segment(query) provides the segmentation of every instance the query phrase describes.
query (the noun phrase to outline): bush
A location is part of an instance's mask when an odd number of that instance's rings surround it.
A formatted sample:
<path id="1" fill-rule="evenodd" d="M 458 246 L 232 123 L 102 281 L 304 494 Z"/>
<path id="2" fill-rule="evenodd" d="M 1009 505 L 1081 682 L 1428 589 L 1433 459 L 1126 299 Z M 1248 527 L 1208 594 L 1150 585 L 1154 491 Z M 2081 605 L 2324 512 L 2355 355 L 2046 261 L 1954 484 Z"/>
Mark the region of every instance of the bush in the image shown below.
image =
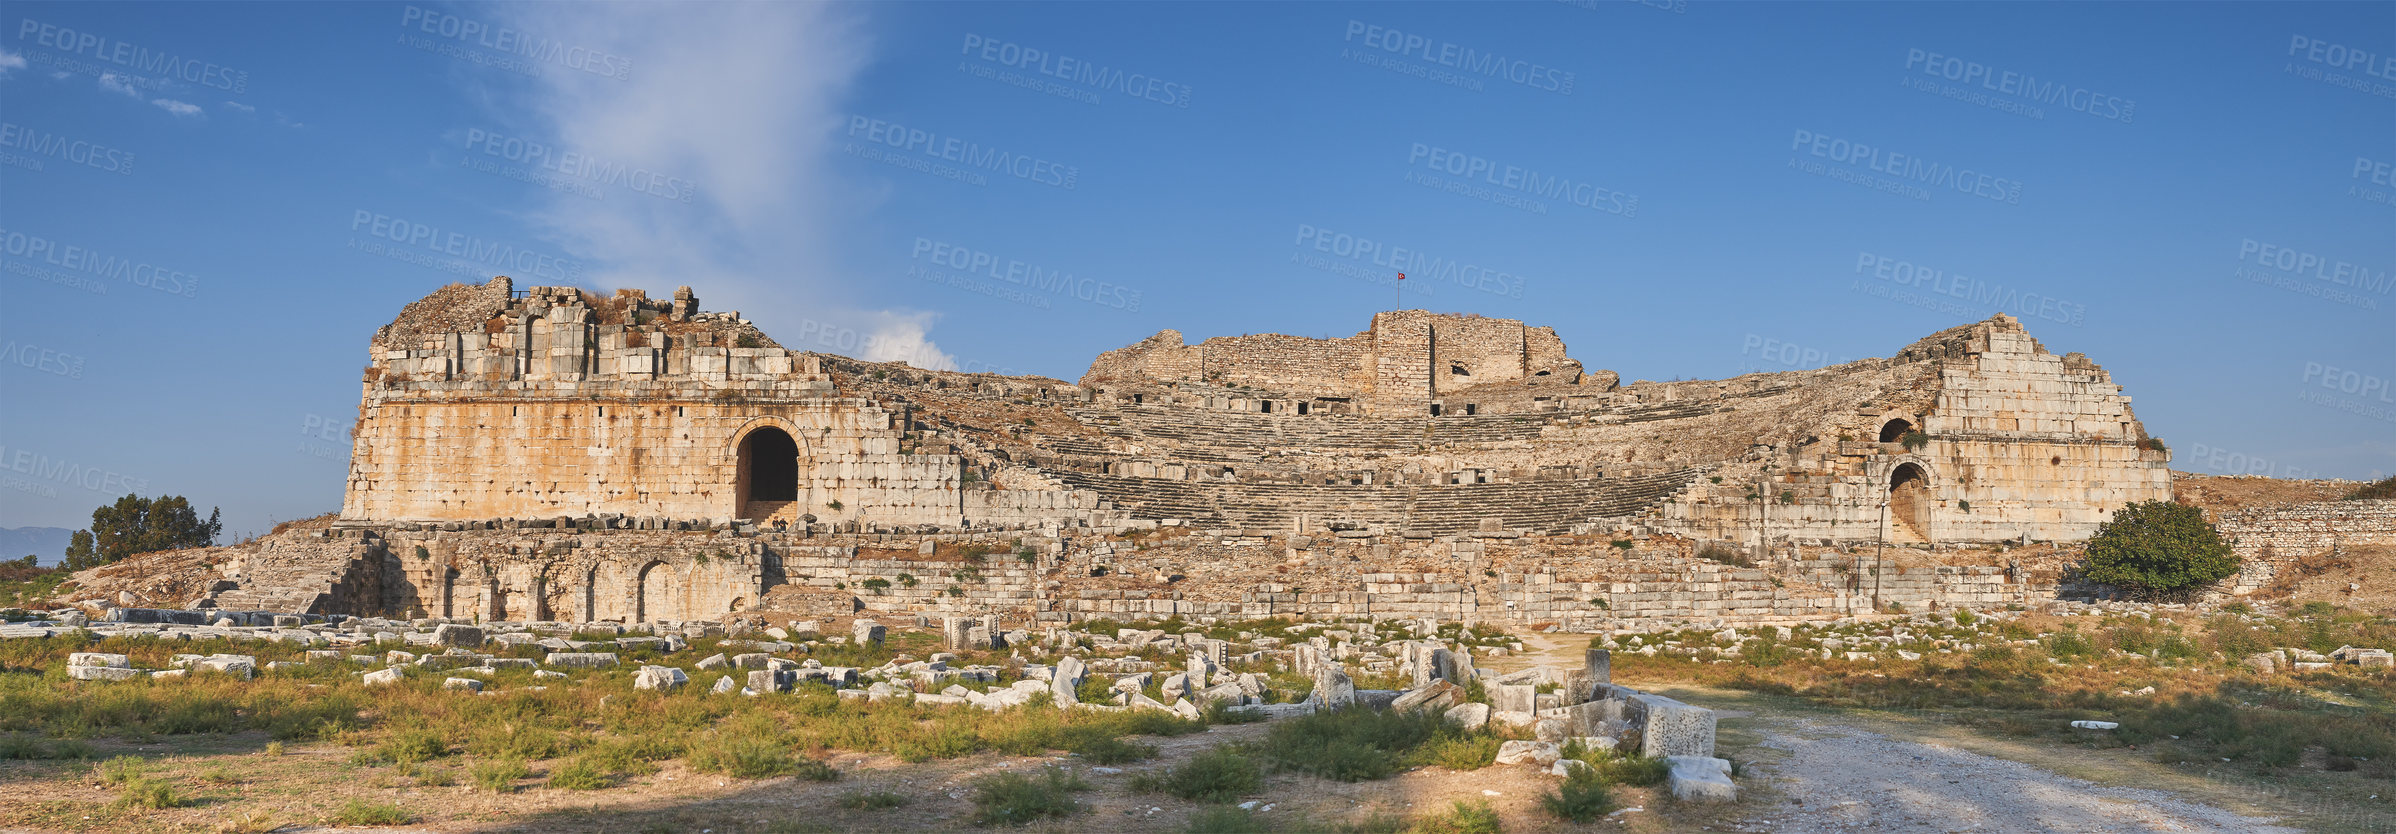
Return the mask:
<path id="1" fill-rule="evenodd" d="M 2368 484 L 2355 490 L 2347 495 L 2344 500 L 2381 500 L 2396 499 L 2396 475 Z"/>
<path id="2" fill-rule="evenodd" d="M 1614 802 L 1603 778 L 1593 769 L 1575 769 L 1554 792 L 1541 796 L 1541 807 L 1555 817 L 1577 823 L 1592 823 L 1614 810 Z"/>
<path id="3" fill-rule="evenodd" d="M 515 790 L 515 782 L 528 777 L 531 772 L 522 759 L 507 758 L 490 760 L 475 764 L 470 770 L 471 777 L 477 786 L 495 793 L 507 793 Z"/>
<path id="4" fill-rule="evenodd" d="M 2091 581 L 2147 592 L 2167 593 L 2205 585 L 2237 572 L 2240 561 L 2196 507 L 2161 500 L 2133 503 L 2116 512 L 2089 541 L 2083 575 Z"/>
<path id="5" fill-rule="evenodd" d="M 115 802 L 113 807 L 161 810 L 175 807 L 181 803 L 171 784 L 163 780 L 147 776 L 135 775 L 123 782 L 123 791 Z"/>
<path id="6" fill-rule="evenodd" d="M 1478 800 L 1471 804 L 1458 800 L 1453 801 L 1449 810 L 1417 819 L 1409 829 L 1409 834 L 1499 834 L 1502 830 L 1502 821 L 1486 800 Z"/>
<path id="7" fill-rule="evenodd" d="M 1925 433 L 1917 430 L 1904 433 L 1899 439 L 1900 444 L 1908 450 L 1918 450 L 1926 446 L 1930 439 Z"/>
<path id="8" fill-rule="evenodd" d="M 977 809 L 975 823 L 982 825 L 1022 825 L 1043 817 L 1066 817 L 1078 812 L 1081 806 L 1070 794 L 1088 789 L 1088 784 L 1076 775 L 1060 769 L 1048 768 L 1037 778 L 1014 772 L 994 774 L 975 780 L 972 799 Z"/>
<path id="9" fill-rule="evenodd" d="M 1131 783 L 1134 790 L 1168 793 L 1186 800 L 1210 802 L 1227 802 L 1262 788 L 1262 776 L 1255 764 L 1246 756 L 1228 747 L 1218 746 L 1204 751 L 1182 765 L 1161 771 L 1153 771 L 1135 776 Z"/>
<path id="10" fill-rule="evenodd" d="M 839 797 L 836 804 L 845 809 L 856 810 L 879 810 L 897 807 L 907 804 L 910 800 L 905 795 L 887 791 L 876 791 L 866 792 L 860 791 L 847 793 Z"/>
<path id="11" fill-rule="evenodd" d="M 599 790 L 611 787 L 615 782 L 615 774 L 598 766 L 586 758 L 578 758 L 553 770 L 547 781 L 548 787 L 565 790 Z"/>
<path id="12" fill-rule="evenodd" d="M 1211 805 L 1193 814 L 1185 830 L 1189 834 L 1253 834 L 1272 830 L 1264 821 L 1259 819 L 1254 811 L 1226 805 Z"/>
<path id="13" fill-rule="evenodd" d="M 1468 737 L 1474 734 L 1450 724 L 1435 712 L 1386 712 L 1363 709 L 1346 709 L 1309 715 L 1279 723 L 1258 745 L 1257 754 L 1276 770 L 1303 772 L 1334 780 L 1354 782 L 1385 778 L 1422 761 L 1425 747 L 1437 740 Z M 1465 752 L 1430 748 L 1434 752 L 1461 760 Z"/>
<path id="14" fill-rule="evenodd" d="M 793 774 L 801 768 L 800 760 L 774 739 L 744 734 L 719 735 L 693 748 L 686 763 L 695 771 L 724 774 L 743 779 L 761 779 Z"/>
<path id="15" fill-rule="evenodd" d="M 372 803 L 357 799 L 350 799 L 334 816 L 334 823 L 349 826 L 383 826 L 408 824 L 414 816 L 396 804 L 388 803 Z"/>

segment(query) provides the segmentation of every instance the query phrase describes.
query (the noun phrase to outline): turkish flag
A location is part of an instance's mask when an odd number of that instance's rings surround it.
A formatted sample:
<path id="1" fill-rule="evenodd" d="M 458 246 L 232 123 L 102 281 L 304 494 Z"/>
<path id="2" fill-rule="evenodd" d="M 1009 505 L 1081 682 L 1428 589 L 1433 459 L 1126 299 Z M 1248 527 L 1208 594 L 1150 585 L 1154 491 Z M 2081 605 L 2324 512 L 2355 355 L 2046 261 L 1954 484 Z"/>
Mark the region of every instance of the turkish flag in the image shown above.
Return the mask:
<path id="1" fill-rule="evenodd" d="M 1405 274 L 1401 272 L 1397 274 L 1397 279 L 1401 281 L 1405 280 Z"/>

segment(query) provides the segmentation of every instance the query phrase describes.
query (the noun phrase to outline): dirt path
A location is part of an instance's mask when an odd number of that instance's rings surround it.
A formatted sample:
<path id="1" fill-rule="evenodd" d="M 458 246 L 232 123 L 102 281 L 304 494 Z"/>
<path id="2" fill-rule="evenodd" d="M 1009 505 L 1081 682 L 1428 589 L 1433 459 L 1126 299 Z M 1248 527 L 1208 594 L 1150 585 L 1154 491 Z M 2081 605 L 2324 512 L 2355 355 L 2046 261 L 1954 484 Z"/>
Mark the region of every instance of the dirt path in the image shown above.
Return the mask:
<path id="1" fill-rule="evenodd" d="M 1747 728 L 1761 737 L 1747 752 L 1763 759 L 1748 770 L 1745 788 L 1765 793 L 1744 826 L 1752 830 L 1809 834 L 1817 832 L 2240 832 L 2271 834 L 2295 831 L 2231 811 L 2187 801 L 2165 791 L 2099 785 L 2032 766 L 1939 743 L 1895 738 L 1849 725 L 1803 717 L 1759 716 L 1747 718 Z"/>
<path id="2" fill-rule="evenodd" d="M 2047 762 L 2047 768 L 1958 746 L 1955 727 L 1901 724 L 1820 708 L 1784 709 L 1774 701 L 1733 693 L 1667 688 L 1670 695 L 1717 709 L 1721 717 L 1720 753 L 1742 761 L 1740 819 L 1731 826 L 1743 830 L 1813 834 L 1821 832 L 2256 832 L 2271 834 L 2296 831 L 2238 812 L 2190 801 L 2170 791 L 2102 784 L 2053 772 L 2059 769 L 2101 773 L 2104 780 L 2140 783 L 2138 765 L 2115 762 L 2091 763 L 2083 751 L 2040 750 L 2022 745 L 1974 744 L 2020 758 Z M 1488 664 L 1508 671 L 1535 665 L 1578 666 L 1585 636 L 1525 634 L 1523 652 Z"/>

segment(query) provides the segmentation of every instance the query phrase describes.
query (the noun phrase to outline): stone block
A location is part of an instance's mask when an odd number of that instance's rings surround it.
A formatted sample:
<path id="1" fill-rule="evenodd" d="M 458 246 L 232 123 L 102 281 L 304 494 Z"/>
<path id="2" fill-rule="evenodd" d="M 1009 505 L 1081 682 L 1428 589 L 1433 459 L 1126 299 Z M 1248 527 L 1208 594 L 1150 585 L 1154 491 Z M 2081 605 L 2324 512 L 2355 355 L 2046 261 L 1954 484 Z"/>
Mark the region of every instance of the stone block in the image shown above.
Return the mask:
<path id="1" fill-rule="evenodd" d="M 475 679 L 451 677 L 444 680 L 442 688 L 446 690 L 461 690 L 480 693 L 484 687 L 484 682 Z"/>
<path id="2" fill-rule="evenodd" d="M 98 681 L 102 680 L 109 681 L 125 680 L 143 674 L 138 670 L 126 667 L 110 666 L 68 666 L 67 671 L 69 678 L 76 680 Z"/>
<path id="3" fill-rule="evenodd" d="M 433 641 L 436 645 L 467 648 L 478 648 L 486 642 L 485 632 L 479 627 L 455 624 L 443 624 L 434 628 Z"/>
<path id="4" fill-rule="evenodd" d="M 1489 723 L 1491 711 L 1487 704 L 1477 703 L 1464 703 L 1448 709 L 1443 714 L 1444 719 L 1450 723 L 1468 729 L 1477 729 Z"/>
<path id="5" fill-rule="evenodd" d="M 1425 709 L 1443 711 L 1461 701 L 1461 694 L 1455 685 L 1443 680 L 1432 680 L 1427 685 L 1402 693 L 1391 705 L 1392 709 L 1402 711 Z"/>
<path id="6" fill-rule="evenodd" d="M 70 654 L 67 665 L 71 668 L 82 667 L 130 668 L 129 656 L 123 654 L 78 652 Z"/>
<path id="7" fill-rule="evenodd" d="M 1351 678 L 1339 664 L 1326 663 L 1319 668 L 1315 677 L 1315 688 L 1310 700 L 1322 709 L 1341 709 L 1353 705 L 1356 699 L 1355 689 Z"/>
<path id="8" fill-rule="evenodd" d="M 1638 753 L 1651 757 L 1676 756 L 1712 757 L 1715 741 L 1716 717 L 1712 710 L 1694 706 L 1663 696 L 1650 693 L 1638 693 L 1627 699 L 1624 719 L 1639 738 Z"/>
<path id="9" fill-rule="evenodd" d="M 870 645 L 883 643 L 886 635 L 885 627 L 871 620 L 857 620 L 852 626 L 852 641 L 859 645 Z"/>
<path id="10" fill-rule="evenodd" d="M 1502 743 L 1495 761 L 1499 764 L 1532 764 L 1543 768 L 1551 765 L 1560 758 L 1560 751 L 1557 744 L 1544 741 L 1509 740 Z"/>
<path id="11" fill-rule="evenodd" d="M 619 664 L 618 654 L 610 652 L 563 652 L 548 654 L 543 662 L 547 666 L 566 668 L 582 668 L 586 669 L 611 667 Z"/>
<path id="12" fill-rule="evenodd" d="M 688 675 L 677 667 L 648 665 L 641 668 L 634 677 L 635 690 L 651 690 L 667 692 L 673 691 L 688 683 Z"/>
<path id="13" fill-rule="evenodd" d="M 362 681 L 366 686 L 371 686 L 397 683 L 405 678 L 407 666 L 392 666 L 385 669 L 367 673 L 362 676 Z"/>
<path id="14" fill-rule="evenodd" d="M 1060 708 L 1069 707 L 1080 702 L 1076 690 L 1086 676 L 1087 668 L 1081 659 L 1071 656 L 1066 656 L 1060 660 L 1054 668 L 1050 685 L 1050 691 L 1055 702 Z"/>
<path id="15" fill-rule="evenodd" d="M 1727 802 L 1736 800 L 1737 788 L 1730 778 L 1730 763 L 1726 760 L 1708 756 L 1674 755 L 1666 758 L 1670 766 L 1667 785 L 1674 797 L 1682 801 L 1707 802 Z"/>

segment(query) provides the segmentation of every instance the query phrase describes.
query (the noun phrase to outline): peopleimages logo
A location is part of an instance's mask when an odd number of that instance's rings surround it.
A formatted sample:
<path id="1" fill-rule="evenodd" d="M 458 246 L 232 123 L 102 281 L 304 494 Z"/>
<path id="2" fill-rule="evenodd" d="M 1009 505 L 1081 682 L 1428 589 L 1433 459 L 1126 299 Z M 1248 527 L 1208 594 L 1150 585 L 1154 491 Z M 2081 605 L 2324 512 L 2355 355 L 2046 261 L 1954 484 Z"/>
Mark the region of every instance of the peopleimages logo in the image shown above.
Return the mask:
<path id="1" fill-rule="evenodd" d="M 1417 142 L 1410 146 L 1408 165 L 1463 178 L 1503 190 L 1565 203 L 1623 217 L 1636 217 L 1639 200 L 1637 196 L 1597 186 L 1592 183 L 1508 164 L 1502 164 L 1489 159 Z"/>
<path id="2" fill-rule="evenodd" d="M 973 141 L 863 116 L 850 116 L 846 136 L 893 149 L 1038 184 L 1069 190 L 1075 189 L 1078 181 L 1078 167 L 986 146 Z"/>
<path id="3" fill-rule="evenodd" d="M 1920 290 L 1933 295 L 1966 300 L 1976 307 L 2075 326 L 2084 323 L 2086 306 L 2015 287 L 1868 252 L 1860 252 L 1855 267 L 1855 274 L 1869 276 L 1896 287 Z M 1965 312 L 1959 306 L 1954 312 Z"/>
<path id="4" fill-rule="evenodd" d="M 576 151 L 562 149 L 543 143 L 470 127 L 466 134 L 465 148 L 489 157 L 529 166 L 539 170 L 605 185 L 618 186 L 640 193 L 685 203 L 690 203 L 697 190 L 691 181 Z"/>
<path id="5" fill-rule="evenodd" d="M 464 268 L 473 265 L 504 271 L 491 274 L 513 274 L 564 282 L 578 281 L 584 266 L 578 262 L 458 232 L 444 232 L 434 227 L 361 209 L 353 213 L 352 231 L 364 233 L 371 237 L 463 261 L 464 265 L 433 262 L 370 240 L 363 245 L 353 239 L 349 247 L 362 249 L 368 253 L 464 275 L 480 274 L 486 269 Z"/>
<path id="6" fill-rule="evenodd" d="M 66 54 L 108 63 L 146 74 L 236 93 L 245 93 L 249 73 L 212 63 L 188 58 L 92 33 L 53 25 L 26 18 L 20 24 L 19 38 Z"/>
<path id="7" fill-rule="evenodd" d="M 2125 123 L 2132 122 L 2137 102 L 2088 89 L 1998 68 L 1953 56 L 1912 48 L 1907 51 L 1905 67 L 1924 75 L 2003 95 Z"/>
<path id="8" fill-rule="evenodd" d="M 411 5 L 403 8 L 401 26 L 459 43 L 617 80 L 627 80 L 633 63 L 630 58 L 544 38 L 508 27 L 493 27 L 481 21 Z"/>
<path id="9" fill-rule="evenodd" d="M 195 297 L 201 283 L 198 276 L 146 262 L 104 253 L 84 247 L 61 243 L 43 237 L 0 228 L 0 254 L 56 268 L 59 272 L 32 267 L 20 269 L 18 264 L 8 264 L 8 271 L 24 273 L 36 279 L 83 287 L 83 276 L 111 279 L 174 296 Z"/>
<path id="10" fill-rule="evenodd" d="M 2384 295 L 2396 284 L 2387 270 L 2375 272 L 2364 266 L 2314 253 L 2243 238 L 2239 253 L 2240 261 L 2249 261 L 2285 273 L 2341 286 L 2349 286 L 2364 291 Z"/>
<path id="11" fill-rule="evenodd" d="M 1192 90 L 1188 85 L 1172 82 L 1026 46 L 1009 41 L 967 33 L 960 54 L 988 63 L 1171 106 L 1188 108 Z"/>
<path id="12" fill-rule="evenodd" d="M 1403 272 L 1420 288 L 1441 283 L 1511 298 L 1522 298 L 1527 283 L 1524 278 L 1505 271 L 1430 255 L 1401 246 L 1387 246 L 1378 241 L 1307 224 L 1297 226 L 1295 246 L 1376 267 L 1369 272 L 1358 274 L 1329 262 L 1293 257 L 1293 261 L 1316 268 L 1366 279 L 1380 277 L 1387 280 Z"/>
<path id="13" fill-rule="evenodd" d="M 1137 312 L 1142 293 L 1113 283 L 1075 276 L 1071 273 L 970 248 L 917 237 L 909 257 L 976 278 L 985 278 L 1044 294 L 1070 297 L 1082 301 L 1127 312 Z"/>
<path id="14" fill-rule="evenodd" d="M 8 122 L 0 122 L 0 148 L 12 148 L 37 156 L 46 157 L 107 172 L 130 175 L 134 167 L 135 153 L 55 133 L 47 133 Z"/>
<path id="15" fill-rule="evenodd" d="M 1897 188 L 1882 188 L 1921 199 L 1928 199 L 1929 194 L 1910 185 L 1918 183 L 2009 204 L 2019 204 L 2021 196 L 2022 182 L 1936 162 L 1802 129 L 1796 129 L 1790 148 L 1813 157 L 1895 178 L 1879 182 L 1896 184 Z"/>
<path id="16" fill-rule="evenodd" d="M 1449 42 L 1352 19 L 1347 22 L 1344 41 L 1392 55 L 1408 58 L 1471 75 L 1500 79 L 1532 89 L 1567 95 L 1572 94 L 1576 78 L 1573 72 L 1525 60 L 1463 46 Z"/>

